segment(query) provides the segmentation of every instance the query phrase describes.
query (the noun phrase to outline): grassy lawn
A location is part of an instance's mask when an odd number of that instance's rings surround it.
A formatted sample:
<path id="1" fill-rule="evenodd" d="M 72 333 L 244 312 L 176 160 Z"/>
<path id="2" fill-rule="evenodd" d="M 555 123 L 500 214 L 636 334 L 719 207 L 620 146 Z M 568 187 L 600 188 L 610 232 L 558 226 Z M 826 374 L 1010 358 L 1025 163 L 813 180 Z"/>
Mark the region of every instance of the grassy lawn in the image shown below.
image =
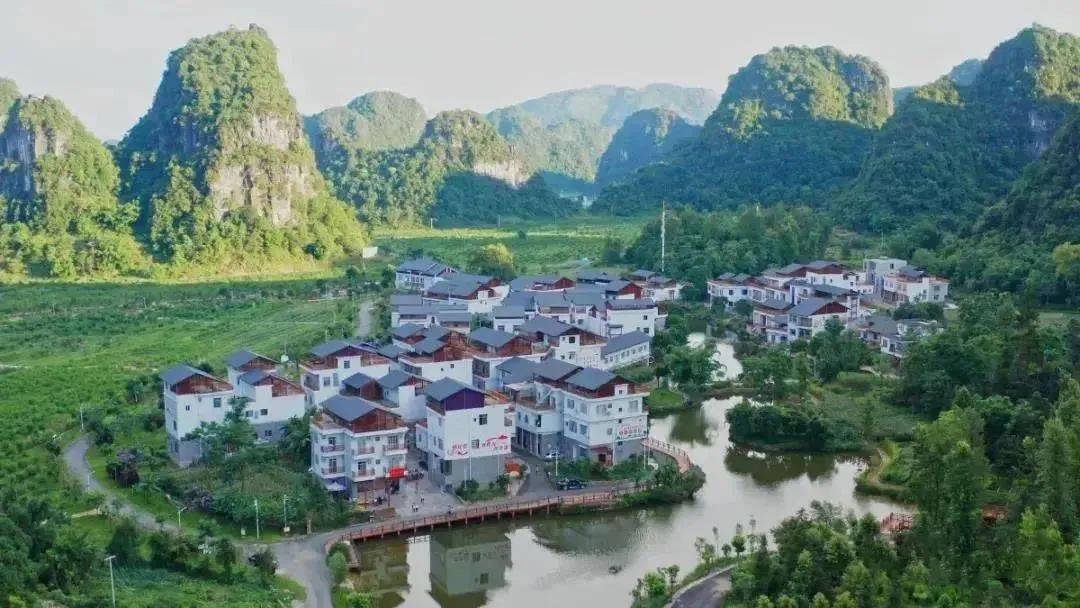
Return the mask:
<path id="1" fill-rule="evenodd" d="M 873 435 L 877 438 L 886 438 L 903 441 L 910 440 L 916 424 L 930 420 L 911 412 L 909 408 L 897 406 L 887 402 L 880 392 L 884 386 L 883 381 L 871 374 L 862 372 L 842 372 L 836 380 L 820 388 L 814 396 L 818 398 L 824 412 L 830 417 L 843 421 L 861 431 L 868 421 L 866 408 L 869 407 L 869 420 Z"/>
<path id="2" fill-rule="evenodd" d="M 651 414 L 656 415 L 660 415 L 681 410 L 686 409 L 687 405 L 686 397 L 682 393 L 665 388 L 656 388 L 646 397 L 646 403 Z"/>
<path id="3" fill-rule="evenodd" d="M 522 272 L 541 272 L 579 267 L 582 257 L 595 262 L 599 259 L 605 239 L 613 237 L 627 244 L 637 236 L 645 222 L 646 218 L 619 218 L 615 220 L 590 216 L 583 216 L 554 222 L 538 223 L 525 223 L 492 227 L 434 229 L 422 228 L 383 230 L 375 231 L 375 240 L 383 253 L 395 257 L 403 257 L 423 252 L 451 265 L 465 266 L 471 254 L 481 246 L 491 243 L 504 243 L 513 253 Z M 525 231 L 525 239 L 520 238 L 519 231 Z"/>

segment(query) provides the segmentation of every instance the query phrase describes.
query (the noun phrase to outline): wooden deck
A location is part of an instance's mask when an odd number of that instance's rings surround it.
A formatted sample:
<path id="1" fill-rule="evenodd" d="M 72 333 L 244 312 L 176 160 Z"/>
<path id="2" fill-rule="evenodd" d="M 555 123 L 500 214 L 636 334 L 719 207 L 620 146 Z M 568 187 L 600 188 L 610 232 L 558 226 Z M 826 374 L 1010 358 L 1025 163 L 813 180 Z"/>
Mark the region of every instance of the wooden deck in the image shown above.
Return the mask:
<path id="1" fill-rule="evenodd" d="M 610 508 L 618 505 L 619 498 L 637 491 L 634 487 L 625 487 L 592 491 L 528 500 L 510 500 L 472 507 L 457 508 L 440 515 L 396 519 L 382 523 L 371 524 L 346 533 L 328 543 L 328 547 L 337 542 L 351 543 L 426 532 L 442 527 L 449 527 L 492 520 L 511 519 L 555 512 L 569 507 Z"/>

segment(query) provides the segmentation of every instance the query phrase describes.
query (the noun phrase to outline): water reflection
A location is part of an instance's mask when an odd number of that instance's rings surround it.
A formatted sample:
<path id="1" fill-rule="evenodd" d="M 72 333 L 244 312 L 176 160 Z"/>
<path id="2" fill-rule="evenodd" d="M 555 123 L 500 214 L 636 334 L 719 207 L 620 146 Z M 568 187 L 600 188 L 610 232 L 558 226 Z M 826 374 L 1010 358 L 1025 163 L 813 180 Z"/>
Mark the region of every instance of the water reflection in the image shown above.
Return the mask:
<path id="1" fill-rule="evenodd" d="M 379 608 L 401 606 L 431 608 L 487 607 L 540 608 L 587 605 L 593 608 L 625 608 L 637 577 L 656 567 L 677 564 L 686 571 L 696 561 L 693 546 L 695 537 L 712 537 L 714 527 L 722 539 L 730 538 L 739 523 L 764 532 L 812 501 L 829 501 L 860 513 L 884 514 L 898 507 L 879 499 L 855 496 L 853 479 L 864 463 L 859 457 L 818 454 L 764 454 L 730 443 L 724 414 L 739 398 L 708 401 L 700 408 L 653 420 L 650 434 L 685 448 L 706 473 L 707 483 L 694 500 L 668 507 L 577 516 L 519 519 L 440 531 L 417 539 L 364 544 L 360 548 L 362 571 L 357 576 L 362 587 L 377 592 Z M 718 356 L 730 357 L 730 345 L 720 345 Z M 728 365 L 726 374 L 738 373 L 737 361 Z"/>
<path id="2" fill-rule="evenodd" d="M 487 604 L 488 593 L 506 585 L 506 572 L 511 566 L 511 542 L 501 527 L 489 526 L 474 526 L 465 529 L 435 532 L 429 539 L 431 596 L 441 606 L 448 608 L 473 608 Z"/>

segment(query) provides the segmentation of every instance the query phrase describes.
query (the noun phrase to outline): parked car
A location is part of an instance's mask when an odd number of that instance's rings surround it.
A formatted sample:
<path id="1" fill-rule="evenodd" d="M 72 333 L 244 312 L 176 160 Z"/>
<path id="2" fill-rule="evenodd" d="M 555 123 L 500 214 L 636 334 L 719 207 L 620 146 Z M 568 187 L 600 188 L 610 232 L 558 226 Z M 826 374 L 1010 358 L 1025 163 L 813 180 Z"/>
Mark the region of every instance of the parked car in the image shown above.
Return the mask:
<path id="1" fill-rule="evenodd" d="M 557 458 L 561 458 L 562 457 L 560 449 L 550 449 L 544 454 L 543 459 L 546 461 L 551 461 Z"/>
<path id="2" fill-rule="evenodd" d="M 562 478 L 556 481 L 556 488 L 559 490 L 575 490 L 587 487 L 587 482 L 576 478 Z"/>

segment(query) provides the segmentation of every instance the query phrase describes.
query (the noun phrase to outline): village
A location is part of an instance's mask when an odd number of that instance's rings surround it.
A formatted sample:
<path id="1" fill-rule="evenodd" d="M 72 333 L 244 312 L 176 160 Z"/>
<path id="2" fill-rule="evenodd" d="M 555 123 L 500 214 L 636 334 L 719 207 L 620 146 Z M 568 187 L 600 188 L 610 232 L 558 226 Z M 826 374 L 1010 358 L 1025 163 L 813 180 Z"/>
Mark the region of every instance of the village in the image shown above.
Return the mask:
<path id="1" fill-rule="evenodd" d="M 276 442 L 287 432 L 286 422 L 310 413 L 311 472 L 328 492 L 366 505 L 390 500 L 400 513 L 427 513 L 454 508 L 466 488 L 498 488 L 501 494 L 544 496 L 584 488 L 585 480 L 558 476 L 559 461 L 587 461 L 606 468 L 632 461 L 648 467 L 645 452 L 659 447 L 649 440 L 648 386 L 620 376 L 620 368 L 652 362 L 651 339 L 664 329 L 669 305 L 682 299 L 683 284 L 654 272 L 639 269 L 624 275 L 600 270 L 501 279 L 463 272 L 432 259 L 419 258 L 397 265 L 389 303 L 390 325 L 388 340 L 378 343 L 365 338 L 331 340 L 317 346 L 296 362 L 274 359 L 243 349 L 227 357 L 225 378 L 183 363 L 162 372 L 168 453 L 181 467 L 200 460 L 203 444 L 195 431 L 206 424 L 224 422 L 232 404 L 240 402 L 259 442 Z M 935 321 L 895 319 L 888 312 L 901 304 L 946 303 L 949 282 L 918 270 L 897 259 L 869 259 L 854 271 L 837 262 L 815 261 L 766 270 L 760 276 L 725 274 L 707 282 L 708 304 L 746 310 L 747 330 L 771 345 L 810 339 L 832 320 L 857 333 L 867 344 L 898 360 L 912 341 L 937 329 Z M 550 479 L 525 479 L 553 464 L 556 474 Z"/>

